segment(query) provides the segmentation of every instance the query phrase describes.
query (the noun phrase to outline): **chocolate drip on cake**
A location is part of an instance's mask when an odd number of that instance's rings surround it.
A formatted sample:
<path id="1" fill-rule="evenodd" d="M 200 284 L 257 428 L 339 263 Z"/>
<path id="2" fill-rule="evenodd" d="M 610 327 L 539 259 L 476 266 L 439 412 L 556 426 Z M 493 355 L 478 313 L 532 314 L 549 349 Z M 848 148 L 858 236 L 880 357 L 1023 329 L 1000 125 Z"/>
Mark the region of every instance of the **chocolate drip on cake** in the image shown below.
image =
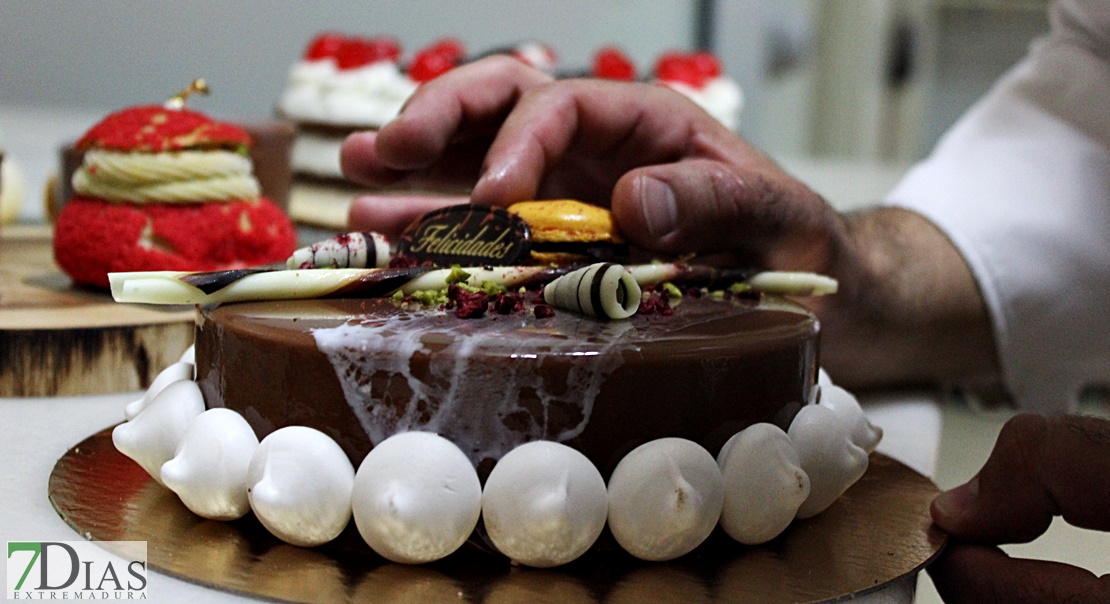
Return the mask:
<path id="1" fill-rule="evenodd" d="M 210 406 L 224 406 L 242 413 L 261 437 L 285 425 L 314 426 L 335 439 L 356 464 L 374 444 L 397 430 L 434 430 L 459 445 L 480 468 L 487 468 L 512 445 L 538 439 L 558 440 L 580 450 L 607 476 L 625 453 L 648 440 L 669 436 L 689 438 L 716 452 L 730 435 L 755 422 L 774 422 L 785 428 L 798 407 L 809 399 L 817 368 L 817 321 L 809 312 L 784 300 L 766 296 L 759 300 L 718 301 L 686 297 L 671 316 L 638 316 L 627 321 L 603 322 L 564 312 L 539 320 L 525 313 L 463 321 L 437 309 L 405 310 L 389 300 L 319 300 L 233 304 L 200 308 L 197 332 L 197 380 Z"/>

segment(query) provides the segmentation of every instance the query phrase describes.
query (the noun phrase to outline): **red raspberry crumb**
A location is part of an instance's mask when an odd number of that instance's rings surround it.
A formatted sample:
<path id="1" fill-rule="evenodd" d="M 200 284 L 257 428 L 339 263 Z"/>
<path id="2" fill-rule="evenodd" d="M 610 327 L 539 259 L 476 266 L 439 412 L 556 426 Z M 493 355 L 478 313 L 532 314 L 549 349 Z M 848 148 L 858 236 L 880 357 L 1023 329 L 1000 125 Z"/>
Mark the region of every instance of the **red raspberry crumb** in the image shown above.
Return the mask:
<path id="1" fill-rule="evenodd" d="M 547 304 L 537 304 L 534 308 L 533 313 L 536 319 L 542 319 L 554 317 L 555 313 L 554 308 Z"/>
<path id="2" fill-rule="evenodd" d="M 505 293 L 497 293 L 491 300 L 492 309 L 497 313 L 501 315 L 505 315 L 524 310 L 524 301 L 520 295 Z"/>
<path id="3" fill-rule="evenodd" d="M 482 292 L 470 292 L 460 288 L 456 285 L 452 285 L 448 287 L 447 296 L 449 301 L 446 305 L 446 309 L 454 309 L 456 316 L 460 318 L 478 318 L 483 317 L 489 306 L 489 296 Z"/>
<path id="4" fill-rule="evenodd" d="M 670 305 L 668 296 L 659 292 L 652 292 L 642 297 L 637 313 L 643 315 L 651 315 L 670 316 L 674 313 Z"/>

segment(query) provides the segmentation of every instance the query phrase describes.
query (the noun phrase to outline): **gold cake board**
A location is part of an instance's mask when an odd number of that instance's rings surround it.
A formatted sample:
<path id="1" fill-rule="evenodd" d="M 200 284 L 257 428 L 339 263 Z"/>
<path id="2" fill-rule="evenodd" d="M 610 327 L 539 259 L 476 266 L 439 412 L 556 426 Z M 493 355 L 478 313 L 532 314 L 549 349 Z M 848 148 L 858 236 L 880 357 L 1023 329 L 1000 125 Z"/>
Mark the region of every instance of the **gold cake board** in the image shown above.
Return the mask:
<path id="1" fill-rule="evenodd" d="M 57 463 L 49 481 L 49 499 L 66 523 L 86 538 L 99 541 L 147 541 L 148 568 L 216 589 L 268 599 L 323 602 L 627 602 L 662 601 L 687 602 L 730 601 L 786 602 L 835 601 L 866 594 L 922 569 L 941 551 L 946 539 L 931 523 L 927 506 L 939 489 L 928 479 L 889 457 L 873 453 L 868 473 L 826 511 L 814 518 L 795 522 L 782 536 L 762 546 L 741 546 L 719 533 L 689 555 L 668 563 L 643 563 L 610 546 L 557 569 L 543 570 L 518 567 L 471 544 L 440 562 L 419 566 L 393 564 L 378 556 L 362 541 L 352 523 L 336 541 L 311 550 L 288 545 L 271 536 L 251 514 L 236 522 L 209 521 L 191 514 L 171 491 L 158 485 L 139 466 L 115 450 L 109 429 L 95 434 L 67 452 Z"/>

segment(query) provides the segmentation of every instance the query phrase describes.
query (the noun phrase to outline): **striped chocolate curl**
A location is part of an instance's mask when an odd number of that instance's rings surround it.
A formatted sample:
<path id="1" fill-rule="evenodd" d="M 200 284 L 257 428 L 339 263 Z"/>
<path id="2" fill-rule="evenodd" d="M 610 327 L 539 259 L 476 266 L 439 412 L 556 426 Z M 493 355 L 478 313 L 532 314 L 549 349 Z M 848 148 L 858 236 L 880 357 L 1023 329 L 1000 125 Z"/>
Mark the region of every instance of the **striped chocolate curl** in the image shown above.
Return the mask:
<path id="1" fill-rule="evenodd" d="M 389 262 L 389 246 L 384 236 L 374 232 L 352 232 L 339 234 L 328 239 L 296 250 L 287 261 L 287 267 L 292 270 L 299 269 L 328 268 L 385 268 Z"/>
<path id="2" fill-rule="evenodd" d="M 157 304 L 198 304 L 333 297 L 363 298 L 389 296 L 398 292 L 410 296 L 414 291 L 446 289 L 454 272 L 450 269 L 416 267 L 405 269 L 381 269 L 275 270 L 266 268 L 203 272 L 158 271 L 109 273 L 112 295 L 117 302 Z M 711 287 L 722 289 L 733 283 L 747 282 L 757 292 L 793 296 L 827 295 L 837 292 L 837 281 L 827 276 L 810 273 L 770 272 L 756 273 L 750 270 L 717 268 L 679 263 L 632 265 L 621 267 L 636 284 L 636 304 L 631 304 L 629 280 L 622 278 L 624 297 L 620 305 L 637 308 L 640 288 L 670 282 L 683 287 Z M 572 269 L 540 266 L 504 266 L 500 267 L 462 267 L 470 276 L 466 283 L 477 287 L 488 281 L 510 289 L 538 288 L 572 272 Z"/>
<path id="3" fill-rule="evenodd" d="M 558 308 L 575 312 L 598 318 L 613 319 L 627 319 L 637 312 L 641 298 L 641 289 L 635 278 L 621 265 L 609 263 L 597 263 L 586 267 L 576 270 L 553 281 L 544 288 L 544 298 L 547 303 Z"/>

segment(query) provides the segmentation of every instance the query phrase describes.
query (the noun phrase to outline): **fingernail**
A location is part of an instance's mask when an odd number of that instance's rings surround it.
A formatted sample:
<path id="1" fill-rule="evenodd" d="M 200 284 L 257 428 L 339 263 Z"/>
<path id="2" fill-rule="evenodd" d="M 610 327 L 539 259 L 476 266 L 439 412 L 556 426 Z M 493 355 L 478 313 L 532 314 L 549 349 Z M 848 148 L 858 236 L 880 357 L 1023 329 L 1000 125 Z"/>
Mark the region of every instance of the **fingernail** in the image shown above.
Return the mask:
<path id="1" fill-rule="evenodd" d="M 957 523 L 968 514 L 972 512 L 979 494 L 979 478 L 975 477 L 966 483 L 960 486 L 942 493 L 935 498 L 932 506 L 936 520 L 948 523 Z"/>
<path id="2" fill-rule="evenodd" d="M 512 167 L 503 165 L 499 166 L 484 165 L 482 170 L 473 188 L 474 191 L 479 191 L 489 187 L 496 187 L 500 181 L 504 180 L 507 174 L 511 171 Z"/>
<path id="3" fill-rule="evenodd" d="M 639 179 L 640 207 L 641 213 L 649 235 L 655 238 L 660 238 L 674 231 L 677 215 L 677 206 L 674 192 L 669 185 L 657 179 L 642 175 Z"/>

